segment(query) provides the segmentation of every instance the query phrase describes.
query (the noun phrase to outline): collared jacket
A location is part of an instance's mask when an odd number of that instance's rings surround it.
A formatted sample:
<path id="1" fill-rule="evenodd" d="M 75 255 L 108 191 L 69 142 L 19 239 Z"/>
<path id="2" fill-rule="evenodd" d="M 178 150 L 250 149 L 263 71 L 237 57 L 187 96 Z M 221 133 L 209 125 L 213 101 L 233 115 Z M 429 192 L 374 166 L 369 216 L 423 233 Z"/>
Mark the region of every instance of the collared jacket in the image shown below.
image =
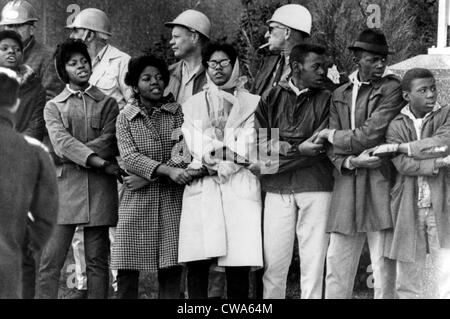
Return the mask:
<path id="1" fill-rule="evenodd" d="M 446 168 L 436 169 L 434 158 L 420 158 L 421 150 L 432 145 L 446 145 L 450 147 L 450 107 L 444 107 L 432 112 L 422 123 L 421 140 L 417 141 L 416 131 L 412 119 L 404 114 L 399 114 L 390 124 L 386 135 L 387 143 L 411 143 L 411 156 L 401 154 L 392 159 L 397 170 L 395 186 L 391 189 L 391 209 L 394 228 L 387 238 L 385 253 L 387 257 L 406 262 L 413 262 L 415 258 L 417 237 L 418 203 L 418 185 L 417 180 L 418 176 L 425 176 L 430 188 L 432 209 L 434 211 L 439 242 L 441 248 L 450 249 L 450 170 Z"/>
<path id="2" fill-rule="evenodd" d="M 180 86 L 181 88 L 182 74 L 182 66 L 183 60 L 173 64 L 169 66 L 170 78 L 169 83 L 164 91 L 166 95 L 170 93 L 174 96 L 175 100 L 178 101 Z M 191 96 L 194 95 L 203 90 L 203 88 L 207 82 L 206 77 L 206 71 L 202 65 L 199 70 L 195 76 L 194 80 L 193 89 Z"/>
<path id="3" fill-rule="evenodd" d="M 43 111 L 45 104 L 45 91 L 42 85 L 41 80 L 37 74 L 27 65 L 23 65 L 18 69 L 18 74 L 20 83 L 19 92 L 20 104 L 15 116 L 15 127 L 17 131 L 41 141 L 43 140 L 45 129 L 45 125 L 43 117 Z"/>
<path id="4" fill-rule="evenodd" d="M 31 67 L 42 81 L 42 84 L 46 93 L 46 101 L 48 101 L 61 92 L 64 88 L 64 84 L 57 75 L 53 60 L 53 56 L 54 50 L 49 47 L 45 46 L 38 42 L 33 36 L 24 49 L 23 63 Z"/>
<path id="5" fill-rule="evenodd" d="M 144 106 L 140 104 L 138 100 L 132 99 L 126 106 L 117 119 L 117 137 L 120 154 L 127 172 L 140 176 L 150 181 L 149 185 L 137 190 L 131 190 L 126 187 L 120 203 L 119 217 L 112 254 L 111 265 L 112 269 L 128 269 L 146 271 L 156 271 L 178 265 L 178 236 L 184 186 L 178 185 L 165 179 L 155 177 L 155 171 L 160 164 L 178 168 L 185 168 L 189 159 L 179 155 L 176 151 L 181 133 L 180 129 L 183 122 L 183 116 L 180 105 L 173 101 L 173 97 L 168 96 L 163 105 L 149 116 Z"/>
<path id="6" fill-rule="evenodd" d="M 85 92 L 74 94 L 67 89 L 46 104 L 44 111 L 44 117 L 54 151 L 62 163 L 56 167 L 60 197 L 60 207 L 57 222 L 62 225 L 81 224 L 85 226 L 114 226 L 117 221 L 117 213 L 118 199 L 116 178 L 101 171 L 87 167 L 87 160 L 89 156 L 96 154 L 106 160 L 113 161 L 118 152 L 115 134 L 115 121 L 119 112 L 117 102 L 104 94 L 96 87 L 90 86 Z"/>
<path id="7" fill-rule="evenodd" d="M 250 92 L 257 95 L 264 96 L 264 94 L 269 92 L 274 86 L 274 82 L 271 82 L 274 73 L 281 58 L 280 54 L 270 55 L 264 58 L 259 66 L 258 71 L 253 81 L 252 88 L 251 86 Z"/>
<path id="8" fill-rule="evenodd" d="M 254 79 L 250 92 L 257 95 L 264 97 L 270 90 L 278 85 L 278 82 L 274 82 L 274 74 L 277 70 L 277 66 L 280 62 L 281 58 L 281 54 L 273 54 L 264 58 L 259 66 L 258 71 Z M 337 86 L 328 78 L 327 78 L 324 85 L 324 89 L 330 90 L 334 90 Z"/>
<path id="9" fill-rule="evenodd" d="M 133 93 L 131 88 L 125 84 L 125 76 L 128 70 L 128 64 L 131 56 L 108 44 L 100 53 L 101 54 L 100 59 L 96 64 L 94 59 L 93 62 L 92 74 L 89 82 L 106 95 L 115 99 L 121 111 L 128 101 L 132 97 Z"/>
<path id="10" fill-rule="evenodd" d="M 38 141 L 18 134 L 13 128 L 13 116 L 5 110 L 0 109 L 0 228 L 0 299 L 21 298 L 22 282 L 21 278 L 22 268 L 22 249 L 29 242 L 25 242 L 28 211 L 32 214 L 34 220 L 28 229 L 31 243 L 34 249 L 39 250 L 44 246 L 56 221 L 58 205 L 58 192 L 55 171 L 50 156 Z"/>
<path id="11" fill-rule="evenodd" d="M 335 182 L 330 213 L 327 226 L 327 231 L 345 234 L 354 234 L 360 232 L 372 232 L 388 229 L 393 226 L 390 210 L 390 201 L 389 194 L 391 185 L 392 173 L 391 163 L 386 159 L 378 169 L 368 169 L 360 168 L 350 171 L 343 166 L 347 156 L 358 156 L 363 152 L 381 144 L 385 141 L 385 132 L 390 122 L 400 111 L 406 103 L 403 99 L 399 79 L 392 75 L 387 76 L 360 87 L 355 109 L 355 123 L 356 129 L 351 129 L 352 82 L 348 82 L 334 91 L 331 101 L 329 129 L 335 129 L 333 145 L 328 149 L 328 154 L 335 167 L 334 174 Z"/>
<path id="12" fill-rule="evenodd" d="M 256 122 L 255 127 L 258 131 L 262 129 L 279 129 L 279 141 L 287 142 L 296 150 L 301 143 L 328 126 L 330 99 L 331 95 L 329 91 L 319 89 L 309 90 L 297 96 L 295 92 L 288 86 L 278 85 L 269 92 L 267 96 L 262 98 L 255 113 Z M 332 165 L 325 154 L 314 157 L 301 156 L 297 150 L 293 153 L 284 155 L 280 154 L 278 171 L 274 174 L 262 175 L 260 179 L 263 191 L 274 193 L 282 193 L 287 194 L 305 192 L 331 192 L 333 188 Z"/>

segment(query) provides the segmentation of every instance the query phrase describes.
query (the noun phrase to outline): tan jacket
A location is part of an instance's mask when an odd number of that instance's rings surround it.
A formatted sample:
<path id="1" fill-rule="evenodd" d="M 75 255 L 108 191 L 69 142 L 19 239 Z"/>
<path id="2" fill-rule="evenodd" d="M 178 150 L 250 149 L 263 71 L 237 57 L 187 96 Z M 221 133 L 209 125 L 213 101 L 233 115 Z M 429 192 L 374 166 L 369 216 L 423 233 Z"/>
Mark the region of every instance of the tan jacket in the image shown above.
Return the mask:
<path id="1" fill-rule="evenodd" d="M 129 55 L 108 44 L 99 54 L 101 60 L 97 63 L 95 63 L 95 59 L 92 61 L 93 65 L 92 74 L 89 82 L 99 88 L 105 95 L 114 98 L 117 102 L 121 111 L 127 102 L 132 96 L 132 89 L 124 83 L 125 76 L 128 70 L 128 64 L 130 59 Z"/>
<path id="2" fill-rule="evenodd" d="M 389 191 L 391 186 L 392 166 L 389 161 L 385 161 L 380 168 L 348 170 L 342 166 L 346 158 L 351 155 L 357 156 L 364 151 L 384 143 L 386 130 L 390 122 L 400 111 L 406 103 L 402 97 L 399 79 L 393 76 L 387 76 L 360 89 L 356 105 L 355 119 L 356 129 L 352 131 L 351 124 L 352 82 L 350 82 L 340 87 L 333 93 L 330 111 L 330 129 L 336 129 L 333 146 L 329 150 L 328 155 L 336 168 L 334 172 L 335 182 L 330 213 L 327 226 L 327 231 L 345 234 L 354 234 L 360 232 L 372 232 L 388 229 L 393 226 L 391 217 Z"/>
<path id="3" fill-rule="evenodd" d="M 411 262 L 415 261 L 417 231 L 418 201 L 418 189 L 417 176 L 425 176 L 430 188 L 432 206 L 435 214 L 438 237 L 441 248 L 450 249 L 450 170 L 447 168 L 435 169 L 435 159 L 420 159 L 421 150 L 431 146 L 446 145 L 450 147 L 450 107 L 444 107 L 432 113 L 424 120 L 421 134 L 422 139 L 418 141 L 412 120 L 403 114 L 398 115 L 391 123 L 387 132 L 386 137 L 388 143 L 411 143 L 411 157 L 402 154 L 392 160 L 397 170 L 396 182 L 391 192 L 391 207 L 394 230 L 387 238 L 385 253 L 387 257 L 406 262 Z"/>

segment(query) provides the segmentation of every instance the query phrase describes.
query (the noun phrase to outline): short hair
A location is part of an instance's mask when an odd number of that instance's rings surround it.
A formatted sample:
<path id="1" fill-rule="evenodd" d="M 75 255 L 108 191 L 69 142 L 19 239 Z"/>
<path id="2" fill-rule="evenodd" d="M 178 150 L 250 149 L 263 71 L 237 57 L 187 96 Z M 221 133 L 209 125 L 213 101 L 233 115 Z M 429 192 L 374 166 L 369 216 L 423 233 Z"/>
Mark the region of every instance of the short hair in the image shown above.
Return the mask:
<path id="1" fill-rule="evenodd" d="M 229 58 L 233 66 L 235 65 L 238 55 L 237 51 L 236 50 L 231 44 L 226 43 L 214 42 L 210 42 L 204 49 L 202 53 L 202 63 L 205 68 L 209 68 L 207 63 L 211 57 L 215 52 L 224 52 Z"/>
<path id="2" fill-rule="evenodd" d="M 91 60 L 86 44 L 82 41 L 78 39 L 73 39 L 69 38 L 59 45 L 58 45 L 54 55 L 55 66 L 57 71 L 58 75 L 64 83 L 69 83 L 69 78 L 65 69 L 65 65 L 70 59 L 74 53 L 79 53 L 85 57 L 89 64 L 92 69 L 92 64 Z"/>
<path id="3" fill-rule="evenodd" d="M 435 78 L 433 74 L 430 70 L 423 68 L 414 68 L 406 72 L 401 83 L 402 90 L 406 92 L 410 92 L 411 88 L 411 85 L 412 81 L 416 79 Z"/>
<path id="4" fill-rule="evenodd" d="M 305 61 L 306 56 L 307 57 L 309 53 L 315 53 L 319 55 L 324 55 L 326 52 L 326 48 L 322 46 L 314 44 L 304 43 L 294 46 L 294 47 L 291 52 L 289 57 L 290 63 L 295 62 L 293 61 L 300 62 L 302 65 Z"/>
<path id="5" fill-rule="evenodd" d="M 1 41 L 5 39 L 11 39 L 15 41 L 19 46 L 22 53 L 24 48 L 22 37 L 21 38 L 20 34 L 15 31 L 11 30 L 2 30 L 4 31 L 0 31 L 0 41 Z"/>
<path id="6" fill-rule="evenodd" d="M 165 86 L 167 86 L 169 82 L 170 78 L 170 74 L 167 65 L 165 61 L 153 55 L 142 55 L 142 56 L 131 58 L 128 65 L 128 70 L 125 77 L 125 84 L 129 86 L 134 88 L 138 86 L 140 76 L 146 67 L 151 66 L 156 68 L 160 71 Z"/>
<path id="7" fill-rule="evenodd" d="M 17 74 L 12 70 L 6 68 L 0 67 L 0 108 L 13 106 L 16 103 L 18 96 L 20 84 L 19 86 L 19 80 Z"/>

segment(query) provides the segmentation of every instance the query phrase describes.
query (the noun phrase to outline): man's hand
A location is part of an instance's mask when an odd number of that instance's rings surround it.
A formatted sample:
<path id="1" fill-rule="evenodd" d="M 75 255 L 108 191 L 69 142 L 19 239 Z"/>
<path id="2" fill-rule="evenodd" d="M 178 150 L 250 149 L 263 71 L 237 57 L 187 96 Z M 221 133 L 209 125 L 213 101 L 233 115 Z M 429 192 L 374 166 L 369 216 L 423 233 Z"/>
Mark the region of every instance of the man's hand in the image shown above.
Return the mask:
<path id="1" fill-rule="evenodd" d="M 300 155 L 313 157 L 325 152 L 325 150 L 323 144 L 314 142 L 314 141 L 319 141 L 320 143 L 320 139 L 318 140 L 318 136 L 319 135 L 315 134 L 305 141 L 298 146 L 298 150 L 300 154 Z"/>
<path id="2" fill-rule="evenodd" d="M 135 191 L 140 189 L 150 184 L 151 182 L 146 179 L 136 175 L 130 175 L 123 178 L 124 182 L 124 183 L 128 189 Z"/>
<path id="3" fill-rule="evenodd" d="M 371 156 L 370 153 L 373 150 L 366 150 L 358 156 L 354 158 L 353 157 L 350 161 L 353 166 L 357 168 L 361 168 L 374 169 L 380 167 L 382 163 L 382 161 L 379 157 L 375 156 Z"/>
<path id="4" fill-rule="evenodd" d="M 291 151 L 292 145 L 290 143 L 283 141 L 279 141 L 279 152 L 281 155 L 288 156 L 288 155 Z"/>
<path id="5" fill-rule="evenodd" d="M 324 129 L 321 131 L 316 135 L 315 134 L 315 139 L 312 141 L 317 144 L 322 144 L 329 140 L 330 135 L 332 132 L 332 130 L 328 129 Z"/>

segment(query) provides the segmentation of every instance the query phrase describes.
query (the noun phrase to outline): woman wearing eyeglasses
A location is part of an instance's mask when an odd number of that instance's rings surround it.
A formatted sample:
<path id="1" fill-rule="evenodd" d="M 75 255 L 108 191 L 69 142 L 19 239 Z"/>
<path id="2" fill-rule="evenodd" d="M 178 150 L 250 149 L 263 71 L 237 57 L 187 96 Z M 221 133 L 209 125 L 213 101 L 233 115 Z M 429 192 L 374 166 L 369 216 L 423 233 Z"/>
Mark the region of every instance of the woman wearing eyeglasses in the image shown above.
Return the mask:
<path id="1" fill-rule="evenodd" d="M 188 271 L 187 278 L 188 294 L 191 299 L 207 298 L 208 282 L 208 271 L 211 263 L 217 261 L 218 265 L 225 267 L 228 299 L 248 299 L 249 275 L 250 267 L 262 267 L 261 207 L 260 188 L 259 180 L 246 168 L 249 164 L 255 143 L 254 120 L 254 113 L 260 97 L 249 93 L 244 87 L 247 78 L 239 76 L 239 63 L 236 50 L 231 45 L 213 43 L 208 46 L 202 55 L 202 62 L 207 70 L 207 85 L 205 90 L 193 96 L 183 104 L 184 123 L 182 129 L 189 150 L 194 158 L 188 168 L 197 169 L 206 166 L 210 174 L 194 181 L 185 188 L 180 226 L 179 262 L 186 263 Z"/>

